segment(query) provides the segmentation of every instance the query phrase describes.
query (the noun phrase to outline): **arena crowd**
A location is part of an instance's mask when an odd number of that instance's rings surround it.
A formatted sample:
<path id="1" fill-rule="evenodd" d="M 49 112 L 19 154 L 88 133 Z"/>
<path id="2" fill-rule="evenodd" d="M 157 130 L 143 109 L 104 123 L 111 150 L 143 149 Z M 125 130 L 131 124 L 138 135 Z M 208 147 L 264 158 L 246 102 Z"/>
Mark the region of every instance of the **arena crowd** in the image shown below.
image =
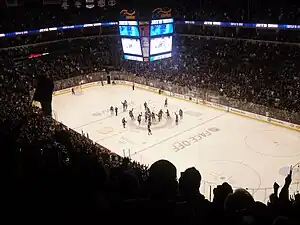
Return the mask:
<path id="1" fill-rule="evenodd" d="M 159 160 L 149 167 L 119 156 L 113 153 L 113 149 L 107 149 L 49 117 L 45 117 L 40 109 L 31 105 L 32 91 L 36 84 L 36 77 L 46 76 L 67 86 L 77 85 L 78 80 L 69 78 L 81 77 L 110 68 L 148 79 L 191 89 L 200 88 L 210 95 L 218 96 L 229 104 L 238 107 L 253 107 L 268 110 L 280 119 L 300 124 L 300 90 L 299 43 L 265 41 L 251 35 L 246 39 L 216 35 L 219 31 L 214 30 L 214 37 L 196 33 L 194 27 L 188 30 L 189 34 L 176 36 L 174 42 L 174 58 L 156 62 L 150 65 L 120 60 L 121 54 L 115 28 L 91 29 L 86 30 L 43 33 L 43 34 L 1 39 L 0 78 L 0 119 L 1 163 L 4 167 L 2 202 L 10 222 L 37 222 L 139 224 L 221 224 L 236 225 L 249 224 L 262 225 L 299 224 L 300 200 L 300 193 L 291 193 L 289 188 L 292 182 L 292 175 L 288 174 L 280 188 L 276 181 L 273 185 L 274 191 L 267 204 L 256 201 L 246 189 L 236 189 L 226 182 L 213 188 L 213 199 L 207 200 L 199 191 L 201 180 L 201 172 L 194 168 L 187 168 L 178 180 L 176 168 L 170 161 Z M 57 13 L 50 10 L 37 12 L 33 10 L 17 17 L 13 14 L 9 14 L 11 22 L 2 23 L 1 32 L 27 29 L 98 21 L 100 16 L 88 18 L 82 11 Z M 249 21 L 267 20 L 274 21 L 296 21 L 298 15 L 294 7 L 283 7 L 279 11 L 274 7 L 251 17 Z M 225 20 L 230 14 L 220 8 L 218 12 L 212 10 L 211 4 L 205 4 L 205 12 L 195 13 L 195 17 L 201 19 L 220 17 Z M 184 11 L 177 13 L 184 19 L 190 10 L 185 4 Z M 21 8 L 12 9 L 19 13 Z M 66 85 L 63 79 L 69 79 Z M 48 53 L 40 56 L 31 55 Z M 241 9 L 239 17 L 243 18 Z"/>
<path id="2" fill-rule="evenodd" d="M 156 0 L 142 4 L 136 0 L 130 2 L 124 1 L 116 1 L 116 5 L 110 6 L 107 0 L 105 6 L 97 8 L 99 0 L 95 1 L 97 6 L 92 9 L 86 9 L 83 4 L 83 7 L 77 8 L 71 3 L 68 11 L 59 5 L 49 4 L 45 7 L 34 0 L 29 1 L 23 0 L 19 7 L 13 7 L 7 8 L 1 5 L 4 1 L 0 2 L 0 20 L 7 22 L 0 24 L 0 33 L 11 32 L 33 29 L 46 28 L 56 26 L 64 26 L 77 24 L 92 23 L 102 21 L 118 21 L 119 13 L 122 9 L 127 9 L 134 6 L 139 7 L 141 11 L 146 9 L 167 6 L 172 7 L 174 16 L 178 20 L 222 21 L 243 22 L 265 23 L 298 24 L 300 19 L 299 5 L 297 0 L 275 2 L 271 0 L 260 1 L 256 0 L 247 1 L 229 0 L 225 2 L 218 0 L 203 0 L 199 1 L 187 0 L 168 0 L 164 1 L 165 6 L 160 1 Z M 31 2 L 31 4 L 26 4 L 26 2 Z M 52 3 L 58 1 L 53 0 Z"/>

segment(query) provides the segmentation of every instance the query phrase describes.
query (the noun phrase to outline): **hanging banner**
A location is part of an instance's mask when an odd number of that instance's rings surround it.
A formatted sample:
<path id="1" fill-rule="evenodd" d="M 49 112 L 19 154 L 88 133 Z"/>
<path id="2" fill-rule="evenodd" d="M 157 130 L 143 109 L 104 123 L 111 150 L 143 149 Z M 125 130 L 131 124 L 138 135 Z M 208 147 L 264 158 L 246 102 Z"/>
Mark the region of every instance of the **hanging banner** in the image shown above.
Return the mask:
<path id="1" fill-rule="evenodd" d="M 106 5 L 106 0 L 98 0 L 98 5 L 100 8 L 104 8 Z"/>
<path id="2" fill-rule="evenodd" d="M 94 6 L 94 0 L 86 0 L 86 8 L 90 9 L 94 8 L 95 4 Z"/>
<path id="3" fill-rule="evenodd" d="M 18 0 L 5 0 L 6 6 L 9 7 L 14 7 L 18 6 Z"/>
<path id="4" fill-rule="evenodd" d="M 157 8 L 153 10 L 152 13 L 152 18 L 164 18 L 171 17 L 172 9 L 170 8 Z"/>
<path id="5" fill-rule="evenodd" d="M 61 7 L 66 10 L 69 8 L 68 0 L 62 0 L 62 4 Z"/>
<path id="6" fill-rule="evenodd" d="M 116 5 L 116 0 L 108 0 L 108 5 L 112 7 Z"/>
<path id="7" fill-rule="evenodd" d="M 121 20 L 136 20 L 136 12 L 133 10 L 129 10 L 125 9 L 120 11 Z"/>
<path id="8" fill-rule="evenodd" d="M 76 0 L 74 4 L 75 7 L 79 9 L 80 8 L 82 7 L 82 3 L 78 0 Z"/>

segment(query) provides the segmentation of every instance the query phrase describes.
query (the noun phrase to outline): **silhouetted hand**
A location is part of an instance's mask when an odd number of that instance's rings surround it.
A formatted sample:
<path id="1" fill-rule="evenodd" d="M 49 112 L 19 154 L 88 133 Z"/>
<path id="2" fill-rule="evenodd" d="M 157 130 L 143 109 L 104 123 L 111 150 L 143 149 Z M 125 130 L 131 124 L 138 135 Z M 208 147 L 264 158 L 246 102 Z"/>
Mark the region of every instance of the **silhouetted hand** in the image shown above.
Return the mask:
<path id="1" fill-rule="evenodd" d="M 275 181 L 273 185 L 274 192 L 277 192 L 279 188 L 279 186 Z"/>
<path id="2" fill-rule="evenodd" d="M 292 168 L 291 166 L 290 172 L 285 179 L 285 185 L 288 186 L 291 184 L 292 180 Z"/>

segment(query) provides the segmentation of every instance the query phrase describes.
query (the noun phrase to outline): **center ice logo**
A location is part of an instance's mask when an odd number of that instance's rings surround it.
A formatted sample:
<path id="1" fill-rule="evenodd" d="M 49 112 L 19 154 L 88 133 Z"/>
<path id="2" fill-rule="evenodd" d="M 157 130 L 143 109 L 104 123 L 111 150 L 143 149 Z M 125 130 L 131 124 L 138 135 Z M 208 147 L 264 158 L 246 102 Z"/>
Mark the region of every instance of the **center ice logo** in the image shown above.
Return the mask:
<path id="1" fill-rule="evenodd" d="M 182 141 L 178 141 L 174 143 L 173 144 L 173 150 L 176 152 L 178 152 L 200 141 L 210 137 L 213 133 L 221 131 L 219 130 L 221 129 L 214 127 L 206 129 L 202 132 L 192 136 L 187 139 Z"/>

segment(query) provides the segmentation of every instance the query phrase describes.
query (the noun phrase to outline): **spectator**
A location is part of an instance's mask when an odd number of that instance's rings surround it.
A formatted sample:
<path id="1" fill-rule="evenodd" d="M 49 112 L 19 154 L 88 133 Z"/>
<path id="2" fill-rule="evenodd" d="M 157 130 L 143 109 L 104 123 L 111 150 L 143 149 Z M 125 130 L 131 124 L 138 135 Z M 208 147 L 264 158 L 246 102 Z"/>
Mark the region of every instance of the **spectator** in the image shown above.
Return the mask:
<path id="1" fill-rule="evenodd" d="M 179 190 L 181 198 L 189 203 L 193 209 L 193 210 L 195 214 L 195 220 L 200 223 L 203 224 L 209 224 L 212 219 L 210 216 L 211 214 L 212 206 L 210 202 L 202 195 L 199 192 L 201 180 L 201 176 L 198 170 L 193 167 L 187 169 L 182 173 L 180 178 L 179 181 Z"/>

